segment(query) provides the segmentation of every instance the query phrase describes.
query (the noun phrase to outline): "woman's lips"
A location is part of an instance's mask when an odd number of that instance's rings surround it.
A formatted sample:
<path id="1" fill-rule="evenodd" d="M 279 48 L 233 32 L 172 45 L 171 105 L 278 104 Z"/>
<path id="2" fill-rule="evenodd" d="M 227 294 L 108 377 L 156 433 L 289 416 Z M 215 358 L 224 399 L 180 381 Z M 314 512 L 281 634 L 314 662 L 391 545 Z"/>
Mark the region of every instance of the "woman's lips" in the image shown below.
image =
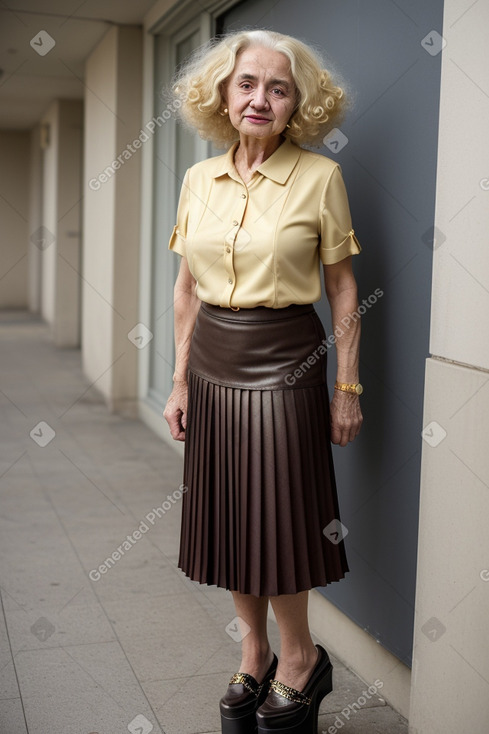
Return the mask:
<path id="1" fill-rule="evenodd" d="M 270 119 L 262 117 L 256 116 L 245 116 L 248 121 L 255 124 L 265 124 L 271 121 Z"/>

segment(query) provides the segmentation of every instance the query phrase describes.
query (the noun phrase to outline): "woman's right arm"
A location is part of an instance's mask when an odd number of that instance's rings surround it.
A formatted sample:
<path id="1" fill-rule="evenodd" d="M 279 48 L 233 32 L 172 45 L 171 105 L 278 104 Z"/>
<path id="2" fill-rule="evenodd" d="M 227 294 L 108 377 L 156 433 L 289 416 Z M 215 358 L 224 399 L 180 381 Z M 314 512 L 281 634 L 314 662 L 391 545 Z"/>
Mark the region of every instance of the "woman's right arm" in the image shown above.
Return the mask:
<path id="1" fill-rule="evenodd" d="M 174 315 L 175 349 L 176 355 L 173 379 L 174 385 L 163 414 L 168 423 L 173 440 L 185 441 L 185 431 L 187 423 L 187 396 L 188 392 L 187 371 L 191 340 L 197 316 L 201 303 L 200 299 L 196 295 L 196 282 L 189 270 L 186 258 L 182 256 L 179 270 L 174 289 Z"/>

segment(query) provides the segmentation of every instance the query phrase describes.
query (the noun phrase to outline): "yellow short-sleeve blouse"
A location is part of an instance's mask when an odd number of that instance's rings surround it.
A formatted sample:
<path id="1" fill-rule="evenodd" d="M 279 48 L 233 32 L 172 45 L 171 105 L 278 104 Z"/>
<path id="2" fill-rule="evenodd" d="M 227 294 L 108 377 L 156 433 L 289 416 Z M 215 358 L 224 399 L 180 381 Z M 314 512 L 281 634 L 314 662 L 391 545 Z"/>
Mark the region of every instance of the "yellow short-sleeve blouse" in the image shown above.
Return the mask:
<path id="1" fill-rule="evenodd" d="M 279 308 L 294 304 L 313 303 L 321 299 L 320 263 L 331 264 L 362 251 L 352 228 L 348 199 L 339 164 L 329 158 L 303 149 L 286 139 L 259 168 L 246 186 L 234 166 L 234 154 L 238 143 L 233 144 L 227 153 L 195 164 L 186 171 L 181 191 L 176 223 L 168 247 L 187 258 L 189 270 L 197 282 L 196 295 L 203 301 L 225 307 L 251 308 L 257 306 Z"/>

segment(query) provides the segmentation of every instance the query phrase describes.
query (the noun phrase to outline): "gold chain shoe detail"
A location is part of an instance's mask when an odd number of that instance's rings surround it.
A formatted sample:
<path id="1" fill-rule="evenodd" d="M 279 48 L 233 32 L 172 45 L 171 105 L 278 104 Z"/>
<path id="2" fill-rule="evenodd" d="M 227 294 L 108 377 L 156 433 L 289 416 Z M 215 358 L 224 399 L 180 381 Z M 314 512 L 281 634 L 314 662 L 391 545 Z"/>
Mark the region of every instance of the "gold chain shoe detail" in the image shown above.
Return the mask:
<path id="1" fill-rule="evenodd" d="M 229 685 L 235 684 L 237 683 L 241 684 L 248 690 L 257 697 L 259 696 L 264 684 L 259 685 L 254 678 L 250 675 L 246 673 L 237 672 L 239 673 L 234 674 L 230 680 Z"/>
<path id="2" fill-rule="evenodd" d="M 291 687 L 290 687 L 275 679 L 270 682 L 270 689 L 281 695 L 289 700 L 297 703 L 304 704 L 310 706 L 312 699 L 301 692 Z"/>

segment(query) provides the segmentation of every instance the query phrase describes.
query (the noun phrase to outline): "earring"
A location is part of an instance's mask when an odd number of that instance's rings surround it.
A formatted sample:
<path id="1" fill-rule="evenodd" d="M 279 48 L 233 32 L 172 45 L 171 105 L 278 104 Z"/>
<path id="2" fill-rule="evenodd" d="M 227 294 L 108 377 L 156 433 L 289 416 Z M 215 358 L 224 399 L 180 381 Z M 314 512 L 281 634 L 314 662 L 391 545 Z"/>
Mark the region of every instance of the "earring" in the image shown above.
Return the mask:
<path id="1" fill-rule="evenodd" d="M 219 111 L 219 114 L 222 116 L 226 116 L 227 112 L 228 114 L 228 109 L 227 107 L 222 110 L 224 111 Z"/>
<path id="2" fill-rule="evenodd" d="M 287 123 L 286 125 L 287 126 L 285 127 L 290 129 L 291 128 L 290 124 Z"/>

